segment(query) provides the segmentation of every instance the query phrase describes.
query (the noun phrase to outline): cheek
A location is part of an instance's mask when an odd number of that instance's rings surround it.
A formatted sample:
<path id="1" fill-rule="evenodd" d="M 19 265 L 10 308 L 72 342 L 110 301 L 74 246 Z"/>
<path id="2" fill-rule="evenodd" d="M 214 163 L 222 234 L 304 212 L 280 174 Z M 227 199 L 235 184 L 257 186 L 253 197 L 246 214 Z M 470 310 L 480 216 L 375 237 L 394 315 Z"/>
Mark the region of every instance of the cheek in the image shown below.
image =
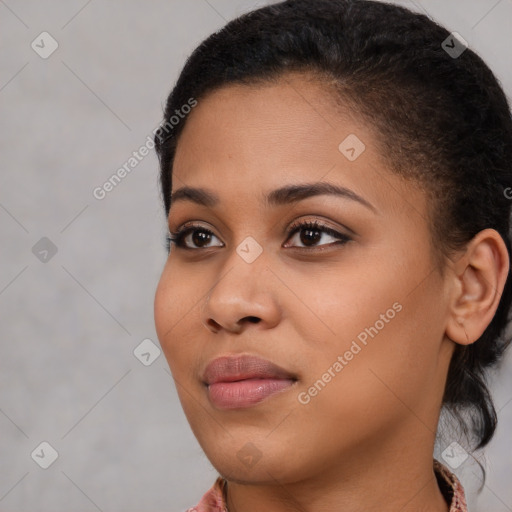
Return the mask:
<path id="1" fill-rule="evenodd" d="M 166 266 L 164 269 L 155 292 L 154 303 L 154 318 L 157 335 L 161 345 L 165 351 L 173 321 L 176 316 L 173 305 L 176 301 L 172 300 L 171 286 L 169 277 L 169 273 Z"/>
<path id="2" fill-rule="evenodd" d="M 442 337 L 442 301 L 439 296 L 441 284 L 434 273 L 430 274 L 429 258 L 412 258 L 406 247 L 401 255 L 395 250 L 387 257 L 385 252 L 355 261 L 347 261 L 330 275 L 326 273 L 311 280 L 297 279 L 295 283 L 302 283 L 301 288 L 295 290 L 298 296 L 305 297 L 312 313 L 301 317 L 302 337 L 306 341 L 302 360 L 311 362 L 305 375 L 304 384 L 312 393 L 339 404 L 340 395 L 345 398 L 340 410 L 362 410 L 390 401 L 400 408 L 399 396 L 408 401 L 424 391 L 426 384 L 436 375 L 439 347 Z"/>
<path id="3" fill-rule="evenodd" d="M 154 300 L 154 318 L 157 335 L 171 370 L 173 374 L 191 366 L 189 360 L 194 358 L 193 345 L 187 342 L 187 338 L 193 336 L 192 326 L 196 326 L 199 321 L 198 310 L 200 299 L 200 294 L 196 298 L 187 279 L 180 278 L 171 269 L 168 263 L 163 272 L 157 287 Z"/>

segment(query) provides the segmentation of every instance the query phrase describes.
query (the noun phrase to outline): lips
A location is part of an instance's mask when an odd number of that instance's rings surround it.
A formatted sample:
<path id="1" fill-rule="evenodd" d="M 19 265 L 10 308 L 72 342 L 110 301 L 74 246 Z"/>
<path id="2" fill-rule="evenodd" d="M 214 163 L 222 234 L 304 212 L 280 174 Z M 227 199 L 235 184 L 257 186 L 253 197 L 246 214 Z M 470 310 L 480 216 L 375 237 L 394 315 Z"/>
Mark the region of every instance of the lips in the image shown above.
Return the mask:
<path id="1" fill-rule="evenodd" d="M 255 356 L 245 355 L 238 356 L 226 356 L 215 359 L 208 364 L 203 375 L 203 380 L 205 384 L 209 385 L 221 382 L 231 382 L 252 379 L 283 379 L 296 380 L 296 376 L 291 373 L 267 360 Z"/>
<path id="2" fill-rule="evenodd" d="M 215 359 L 208 364 L 203 375 L 203 381 L 207 388 L 208 398 L 214 406 L 220 409 L 235 409 L 253 406 L 267 398 L 292 387 L 297 380 L 295 375 L 269 361 L 255 356 L 245 355 L 238 356 L 226 356 Z"/>

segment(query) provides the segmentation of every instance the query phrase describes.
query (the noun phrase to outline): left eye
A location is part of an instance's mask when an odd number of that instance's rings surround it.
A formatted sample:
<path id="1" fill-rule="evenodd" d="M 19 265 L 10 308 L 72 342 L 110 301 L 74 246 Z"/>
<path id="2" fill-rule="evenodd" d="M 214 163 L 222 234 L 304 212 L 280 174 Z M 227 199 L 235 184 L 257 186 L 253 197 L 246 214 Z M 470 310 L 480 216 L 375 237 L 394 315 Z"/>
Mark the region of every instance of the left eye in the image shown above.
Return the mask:
<path id="1" fill-rule="evenodd" d="M 291 229 L 289 236 L 293 234 L 291 238 L 297 240 L 304 245 L 301 247 L 313 247 L 317 245 L 323 245 L 344 244 L 352 239 L 349 237 L 315 221 L 316 222 L 307 222 L 298 224 Z M 326 243 L 318 244 L 325 236 L 335 239 L 333 243 Z"/>
<path id="2" fill-rule="evenodd" d="M 344 244 L 351 240 L 350 236 L 345 235 L 315 221 L 316 222 L 304 222 L 296 224 L 289 230 L 287 240 L 294 239 L 303 245 L 297 247 L 302 248 L 314 247 L 318 245 L 325 245 Z M 188 226 L 175 233 L 171 233 L 167 238 L 167 249 L 169 253 L 171 243 L 175 244 L 177 248 L 188 250 L 196 250 L 213 247 L 223 247 L 222 242 L 212 246 L 207 245 L 213 237 L 218 239 L 211 230 L 198 226 Z M 335 242 L 318 244 L 325 236 L 330 237 Z M 187 242 L 195 243 L 195 247 L 189 245 Z M 294 245 L 287 244 L 283 247 L 293 247 Z"/>

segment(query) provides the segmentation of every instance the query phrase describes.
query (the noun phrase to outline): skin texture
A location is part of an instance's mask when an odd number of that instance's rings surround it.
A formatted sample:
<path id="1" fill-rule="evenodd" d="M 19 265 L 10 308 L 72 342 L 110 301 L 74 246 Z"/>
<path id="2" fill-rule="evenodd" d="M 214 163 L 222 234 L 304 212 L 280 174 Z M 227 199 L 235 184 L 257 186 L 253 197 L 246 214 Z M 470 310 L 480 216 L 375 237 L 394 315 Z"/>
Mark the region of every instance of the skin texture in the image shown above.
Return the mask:
<path id="1" fill-rule="evenodd" d="M 228 480 L 228 506 L 231 511 L 418 511 L 449 511 L 439 490 L 432 467 L 434 441 L 449 362 L 456 343 L 471 343 L 479 337 L 495 314 L 508 270 L 508 256 L 502 239 L 493 229 L 480 232 L 465 250 L 449 261 L 443 278 L 435 267 L 429 233 L 426 196 L 418 187 L 389 172 L 377 150 L 375 134 L 354 115 L 335 107 L 331 97 L 314 81 L 291 73 L 273 84 L 225 87 L 202 99 L 190 115 L 180 139 L 173 169 L 173 192 L 184 186 L 207 188 L 219 196 L 219 203 L 211 208 L 183 200 L 172 205 L 168 225 L 173 232 L 190 220 L 215 234 L 200 246 L 188 235 L 189 251 L 172 246 L 155 295 L 156 331 L 175 380 L 183 409 L 194 433 L 213 466 Z M 246 409 L 220 410 L 211 403 L 200 375 L 213 358 L 233 354 L 250 354 L 263 357 L 295 374 L 299 380 L 290 388 Z M 321 181 L 347 187 L 373 205 L 375 211 L 348 198 L 321 195 L 274 207 L 265 205 L 263 195 L 281 186 Z M 396 302 L 402 307 L 355 356 L 305 405 L 297 400 L 348 350 L 361 332 L 374 325 Z M 345 245 L 335 244 L 336 238 L 321 231 L 313 242 L 300 231 L 287 235 L 295 220 L 316 221 L 352 238 Z M 337 147 L 351 133 L 365 143 L 365 151 L 350 162 Z M 250 235 L 264 250 L 252 264 L 244 261 L 235 249 Z M 247 465 L 239 455 L 249 451 L 257 462 Z"/>

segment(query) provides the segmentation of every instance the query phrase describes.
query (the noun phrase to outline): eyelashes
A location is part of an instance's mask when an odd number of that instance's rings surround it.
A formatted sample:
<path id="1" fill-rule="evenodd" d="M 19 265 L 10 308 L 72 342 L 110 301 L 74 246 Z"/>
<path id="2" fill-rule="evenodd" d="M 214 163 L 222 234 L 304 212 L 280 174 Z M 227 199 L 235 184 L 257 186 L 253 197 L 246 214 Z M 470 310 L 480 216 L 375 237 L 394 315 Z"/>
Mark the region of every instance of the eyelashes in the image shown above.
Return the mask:
<path id="1" fill-rule="evenodd" d="M 339 232 L 317 221 L 298 221 L 292 225 L 288 231 L 286 240 L 288 240 L 296 233 L 308 233 L 308 236 L 321 234 L 321 238 L 326 234 L 337 240 L 334 243 L 309 246 L 291 246 L 299 249 L 314 250 L 325 245 L 342 245 L 352 240 L 352 238 L 345 234 Z M 175 232 L 170 232 L 166 237 L 166 248 L 169 254 L 172 243 L 179 249 L 190 251 L 198 251 L 202 249 L 209 249 L 212 247 L 222 247 L 224 244 L 205 247 L 191 247 L 186 244 L 187 236 L 200 233 L 207 236 L 202 236 L 202 241 L 210 242 L 212 237 L 217 238 L 215 234 L 208 229 L 198 225 L 189 225 Z"/>

